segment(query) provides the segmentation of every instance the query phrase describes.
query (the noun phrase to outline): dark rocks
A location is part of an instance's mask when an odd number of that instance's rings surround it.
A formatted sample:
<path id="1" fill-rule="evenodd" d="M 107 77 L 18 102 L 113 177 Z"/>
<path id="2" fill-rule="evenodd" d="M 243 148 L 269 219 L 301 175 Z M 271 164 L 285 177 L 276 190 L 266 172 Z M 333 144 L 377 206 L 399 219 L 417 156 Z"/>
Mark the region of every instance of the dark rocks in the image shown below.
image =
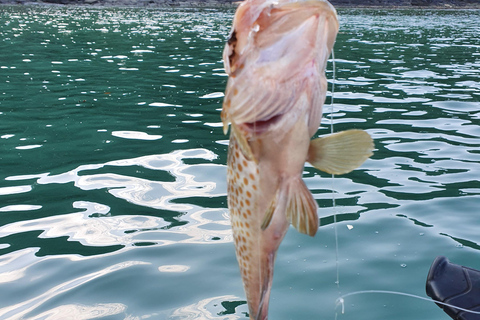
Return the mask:
<path id="1" fill-rule="evenodd" d="M 5 4 L 47 4 L 70 5 L 100 6 L 111 7 L 154 7 L 177 6 L 185 7 L 228 6 L 234 6 L 238 0 L 0 0 L 0 5 Z"/>
<path id="2" fill-rule="evenodd" d="M 473 7 L 480 8 L 480 0 L 329 0 L 334 6 L 343 7 L 341 6 L 355 7 L 359 6 L 384 7 L 427 7 L 448 8 L 452 8 Z"/>
<path id="3" fill-rule="evenodd" d="M 125 6 L 148 7 L 171 6 L 210 6 L 233 5 L 239 0 L 0 0 L 0 4 L 29 4 L 33 3 L 38 4 L 82 5 L 107 6 Z M 411 7 L 415 8 L 422 7 L 449 8 L 480 8 L 480 0 L 329 0 L 335 7 L 404 7 L 406 8 Z"/>

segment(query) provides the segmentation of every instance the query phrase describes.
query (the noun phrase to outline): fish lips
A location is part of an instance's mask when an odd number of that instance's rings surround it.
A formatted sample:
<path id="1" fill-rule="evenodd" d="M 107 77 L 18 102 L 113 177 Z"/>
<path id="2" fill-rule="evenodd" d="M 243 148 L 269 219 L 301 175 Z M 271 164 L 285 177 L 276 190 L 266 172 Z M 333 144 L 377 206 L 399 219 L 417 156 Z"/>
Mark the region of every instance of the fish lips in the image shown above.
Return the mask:
<path id="1" fill-rule="evenodd" d="M 263 119 L 248 123 L 244 123 L 240 124 L 241 128 L 245 131 L 250 135 L 254 136 L 261 135 L 265 133 L 271 131 L 272 127 L 279 123 L 282 118 L 285 114 L 279 114 L 267 119 Z"/>

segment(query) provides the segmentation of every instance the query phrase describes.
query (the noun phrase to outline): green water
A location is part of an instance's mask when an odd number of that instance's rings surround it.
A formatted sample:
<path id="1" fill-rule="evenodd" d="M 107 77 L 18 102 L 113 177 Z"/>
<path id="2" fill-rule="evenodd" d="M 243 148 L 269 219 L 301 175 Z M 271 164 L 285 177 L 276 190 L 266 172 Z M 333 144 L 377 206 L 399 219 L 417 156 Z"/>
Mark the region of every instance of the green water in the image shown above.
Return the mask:
<path id="1" fill-rule="evenodd" d="M 223 135 L 219 115 L 226 80 L 221 54 L 234 12 L 230 10 L 157 10 L 0 6 L 0 319 L 246 319 L 247 308 L 234 252 L 226 205 L 226 169 L 227 137 Z M 419 11 L 339 10 L 341 28 L 335 48 L 335 83 L 334 106 L 326 105 L 320 134 L 329 133 L 331 116 L 335 131 L 356 128 L 365 129 L 374 137 L 377 151 L 358 171 L 334 179 L 307 166 L 303 177 L 319 203 L 322 226 L 314 239 L 290 230 L 278 253 L 270 310 L 270 319 L 335 319 L 335 301 L 340 294 L 371 289 L 400 291 L 424 296 L 425 278 L 435 256 L 444 254 L 453 262 L 479 268 L 480 140 L 480 11 Z M 404 297 L 369 294 L 346 298 L 344 314 L 338 314 L 338 319 L 448 319 L 436 305 Z M 337 275 L 333 214 L 337 213 L 339 288 L 335 283 Z M 332 188 L 337 207 L 332 208 Z M 334 77 L 329 64 L 328 78 Z"/>

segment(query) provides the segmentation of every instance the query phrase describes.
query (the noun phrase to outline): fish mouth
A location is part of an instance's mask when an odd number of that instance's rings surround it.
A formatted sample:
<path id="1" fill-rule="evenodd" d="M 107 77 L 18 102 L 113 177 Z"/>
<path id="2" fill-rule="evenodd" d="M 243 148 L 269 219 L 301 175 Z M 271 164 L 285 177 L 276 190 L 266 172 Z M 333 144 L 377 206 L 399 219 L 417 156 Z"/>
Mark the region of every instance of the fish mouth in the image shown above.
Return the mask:
<path id="1" fill-rule="evenodd" d="M 243 123 L 244 128 L 249 132 L 256 135 L 264 133 L 268 131 L 271 127 L 279 122 L 283 115 L 284 114 L 280 114 L 272 117 L 268 119 L 262 120 L 258 120 L 253 122 L 247 123 Z"/>

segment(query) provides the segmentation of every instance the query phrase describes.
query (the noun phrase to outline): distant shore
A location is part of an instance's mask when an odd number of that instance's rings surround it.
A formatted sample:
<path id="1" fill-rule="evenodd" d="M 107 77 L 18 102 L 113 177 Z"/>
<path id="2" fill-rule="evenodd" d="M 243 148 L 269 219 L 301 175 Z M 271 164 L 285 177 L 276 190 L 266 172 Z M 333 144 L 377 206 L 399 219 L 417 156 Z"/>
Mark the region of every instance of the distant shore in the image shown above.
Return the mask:
<path id="1" fill-rule="evenodd" d="M 89 6 L 112 7 L 212 7 L 233 7 L 238 4 L 238 0 L 0 0 L 0 5 L 12 5 L 17 4 L 21 5 L 46 4 Z M 336 8 L 388 8 L 411 9 L 423 9 L 427 8 L 438 9 L 480 9 L 480 0 L 332 0 L 330 1 Z"/>

